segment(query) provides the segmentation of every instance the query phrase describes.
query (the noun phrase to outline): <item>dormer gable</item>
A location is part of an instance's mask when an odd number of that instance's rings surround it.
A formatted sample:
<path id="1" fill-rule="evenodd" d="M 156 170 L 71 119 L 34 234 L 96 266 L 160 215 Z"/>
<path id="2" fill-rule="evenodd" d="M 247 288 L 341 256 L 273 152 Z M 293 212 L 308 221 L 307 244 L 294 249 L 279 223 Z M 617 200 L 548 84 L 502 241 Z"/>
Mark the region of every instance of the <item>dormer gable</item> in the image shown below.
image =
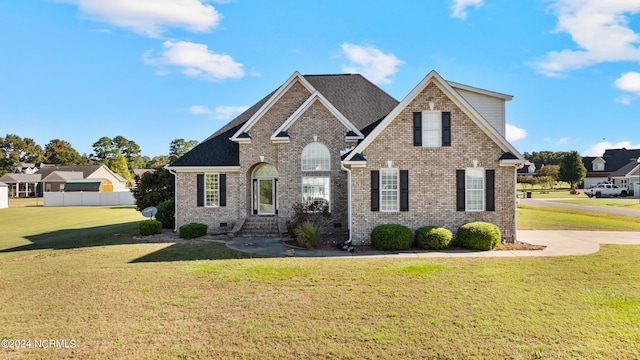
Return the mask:
<path id="1" fill-rule="evenodd" d="M 271 137 L 271 142 L 288 142 L 290 138 L 289 132 L 288 131 L 291 127 L 309 108 L 316 103 L 320 103 L 322 105 L 346 127 L 345 138 L 348 141 L 355 141 L 363 139 L 364 135 L 339 111 L 319 92 L 315 91 L 279 128 L 275 130 Z"/>
<path id="2" fill-rule="evenodd" d="M 265 114 L 297 83 L 301 84 L 310 93 L 315 93 L 316 89 L 296 70 L 283 85 L 278 88 L 274 93 L 249 119 L 245 124 L 239 128 L 229 140 L 239 143 L 251 143 L 251 139 L 250 130 L 260 119 Z"/>
<path id="3" fill-rule="evenodd" d="M 606 161 L 601 157 L 596 157 L 592 162 L 592 171 L 605 171 Z"/>

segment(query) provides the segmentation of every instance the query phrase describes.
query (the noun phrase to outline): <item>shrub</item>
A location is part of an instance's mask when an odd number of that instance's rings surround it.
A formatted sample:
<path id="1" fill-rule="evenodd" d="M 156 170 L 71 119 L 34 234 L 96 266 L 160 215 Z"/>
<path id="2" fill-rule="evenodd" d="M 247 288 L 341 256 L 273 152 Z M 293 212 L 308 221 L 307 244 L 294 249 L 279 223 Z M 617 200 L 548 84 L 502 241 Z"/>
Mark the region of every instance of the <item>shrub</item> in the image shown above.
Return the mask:
<path id="1" fill-rule="evenodd" d="M 430 249 L 434 250 L 446 248 L 450 246 L 453 236 L 452 232 L 448 229 L 442 227 L 434 226 L 426 226 L 416 230 L 416 242 L 418 247 L 424 249 Z"/>
<path id="2" fill-rule="evenodd" d="M 149 235 L 160 234 L 162 231 L 162 224 L 160 221 L 154 220 L 146 220 L 139 223 L 139 231 L 140 235 Z"/>
<path id="3" fill-rule="evenodd" d="M 206 235 L 208 226 L 204 224 L 196 223 L 191 223 L 180 226 L 179 231 L 179 238 L 190 239 L 200 237 Z"/>
<path id="4" fill-rule="evenodd" d="M 304 221 L 297 226 L 293 231 L 296 240 L 298 244 L 308 249 L 316 248 L 318 246 L 320 234 L 319 229 L 309 221 Z"/>
<path id="5" fill-rule="evenodd" d="M 409 228 L 405 226 L 397 224 L 383 224 L 375 227 L 371 233 L 371 246 L 376 249 L 388 251 L 405 250 L 411 247 L 413 238 L 413 234 Z"/>
<path id="6" fill-rule="evenodd" d="M 173 199 L 168 199 L 163 201 L 157 205 L 157 212 L 155 216 L 156 220 L 160 221 L 162 223 L 162 227 L 168 229 L 173 229 L 175 225 L 174 204 Z"/>
<path id="7" fill-rule="evenodd" d="M 499 228 L 495 225 L 491 223 L 481 222 L 473 222 L 462 225 L 458 230 L 457 235 L 459 244 L 463 247 L 480 250 L 490 250 L 496 247 L 501 242 L 501 233 Z"/>

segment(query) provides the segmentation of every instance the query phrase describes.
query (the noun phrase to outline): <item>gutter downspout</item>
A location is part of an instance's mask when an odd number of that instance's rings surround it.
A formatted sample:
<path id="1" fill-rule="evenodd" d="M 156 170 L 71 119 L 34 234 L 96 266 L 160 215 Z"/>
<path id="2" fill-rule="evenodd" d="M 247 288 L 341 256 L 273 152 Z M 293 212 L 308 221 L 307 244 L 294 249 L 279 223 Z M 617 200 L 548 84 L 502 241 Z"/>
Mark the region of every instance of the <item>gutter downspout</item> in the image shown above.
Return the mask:
<path id="1" fill-rule="evenodd" d="M 176 172 L 166 167 L 165 167 L 174 177 L 174 228 L 173 232 L 176 233 L 178 230 L 178 225 L 177 218 L 178 220 L 177 207 L 177 176 Z"/>
<path id="2" fill-rule="evenodd" d="M 514 190 L 515 188 L 514 194 L 515 192 L 514 201 L 514 234 L 514 244 L 517 240 L 517 234 L 518 230 L 517 221 L 517 208 L 518 200 L 517 179 L 518 175 L 517 170 L 521 169 L 525 166 L 528 161 L 525 162 L 516 164 L 515 166 L 514 173 L 515 171 L 514 181 L 515 185 Z"/>
<path id="3" fill-rule="evenodd" d="M 351 241 L 352 237 L 352 195 L 351 197 L 352 189 L 352 174 L 351 169 L 345 167 L 343 163 L 341 161 L 340 166 L 341 164 L 341 169 L 347 172 L 348 176 L 348 192 L 347 196 L 348 200 L 348 237 L 347 241 Z"/>

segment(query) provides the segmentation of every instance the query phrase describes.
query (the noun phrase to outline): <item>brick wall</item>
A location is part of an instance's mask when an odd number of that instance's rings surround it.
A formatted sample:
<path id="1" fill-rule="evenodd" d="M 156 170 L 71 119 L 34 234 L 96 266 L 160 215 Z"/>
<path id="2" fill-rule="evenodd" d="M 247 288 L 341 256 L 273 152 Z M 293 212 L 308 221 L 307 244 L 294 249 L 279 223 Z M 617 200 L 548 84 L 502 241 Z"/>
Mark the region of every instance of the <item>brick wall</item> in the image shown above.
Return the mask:
<path id="1" fill-rule="evenodd" d="M 485 221 L 493 223 L 500 227 L 504 241 L 513 242 L 515 237 L 515 171 L 514 167 L 500 167 L 498 160 L 501 149 L 460 109 L 435 85 L 431 82 L 364 151 L 367 161 L 366 168 L 353 168 L 352 201 L 353 232 L 352 237 L 357 244 L 370 243 L 369 234 L 376 225 L 387 223 L 397 223 L 405 225 L 414 230 L 425 225 L 435 225 L 447 227 L 455 233 L 460 225 L 472 221 Z M 456 211 L 456 170 L 473 167 L 473 159 L 478 159 L 478 167 L 495 170 L 495 212 L 472 212 Z M 393 161 L 392 167 L 409 171 L 409 211 L 392 213 L 372 212 L 370 206 L 370 171 L 387 167 L 387 161 Z M 435 111 L 451 111 L 451 147 L 430 148 L 413 147 L 413 111 L 429 110 L 429 101 L 435 102 Z"/>
<path id="2" fill-rule="evenodd" d="M 280 218 L 290 218 L 293 214 L 292 206 L 302 200 L 302 176 L 331 176 L 331 218 L 316 216 L 314 222 L 321 226 L 322 233 L 346 232 L 348 227 L 347 208 L 347 176 L 340 166 L 340 151 L 352 145 L 346 142 L 344 136 L 347 128 L 320 103 L 315 103 L 289 128 L 290 142 L 274 144 L 270 139 L 275 130 L 293 114 L 311 94 L 302 84 L 296 82 L 263 116 L 249 131 L 252 137 L 251 144 L 240 144 L 240 171 L 236 173 L 227 173 L 227 206 L 218 208 L 196 207 L 196 173 L 178 173 L 178 185 L 176 190 L 178 202 L 177 222 L 179 226 L 193 221 L 210 225 L 210 231 L 223 230 L 219 228 L 219 222 L 225 222 L 232 227 L 235 222 L 252 215 L 252 175 L 255 168 L 261 164 L 260 157 L 264 157 L 264 162 L 273 165 L 279 173 L 277 200 Z M 331 170 L 327 172 L 301 172 L 301 154 L 304 147 L 314 141 L 314 134 L 318 141 L 328 147 L 331 155 Z"/>

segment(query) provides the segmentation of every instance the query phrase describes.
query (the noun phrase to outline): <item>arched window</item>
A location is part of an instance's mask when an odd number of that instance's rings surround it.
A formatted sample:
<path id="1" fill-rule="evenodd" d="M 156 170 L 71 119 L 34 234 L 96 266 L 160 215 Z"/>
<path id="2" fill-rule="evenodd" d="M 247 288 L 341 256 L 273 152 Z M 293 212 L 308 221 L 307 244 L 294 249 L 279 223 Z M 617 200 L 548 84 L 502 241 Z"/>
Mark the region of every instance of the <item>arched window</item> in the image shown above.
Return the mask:
<path id="1" fill-rule="evenodd" d="M 302 167 L 302 171 L 330 171 L 330 154 L 328 148 L 324 145 L 318 142 L 314 142 L 307 145 L 303 150 L 301 156 Z"/>

